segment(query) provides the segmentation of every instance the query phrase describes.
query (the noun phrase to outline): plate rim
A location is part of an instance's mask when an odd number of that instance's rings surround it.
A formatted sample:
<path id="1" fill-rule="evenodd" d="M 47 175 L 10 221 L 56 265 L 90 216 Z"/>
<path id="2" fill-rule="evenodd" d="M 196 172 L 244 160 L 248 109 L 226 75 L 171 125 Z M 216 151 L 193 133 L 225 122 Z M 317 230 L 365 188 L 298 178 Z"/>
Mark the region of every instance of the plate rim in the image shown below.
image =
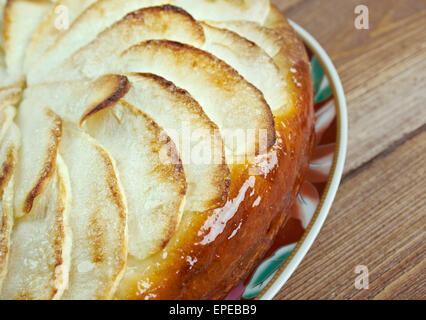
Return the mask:
<path id="1" fill-rule="evenodd" d="M 314 241 L 317 237 L 328 215 L 335 197 L 342 178 L 347 151 L 348 133 L 348 123 L 347 106 L 342 83 L 335 67 L 331 59 L 318 41 L 303 28 L 296 23 L 289 19 L 291 25 L 304 42 L 312 51 L 318 59 L 329 79 L 334 95 L 336 108 L 337 132 L 336 150 L 330 175 L 325 191 L 314 215 L 308 227 L 287 261 L 281 266 L 268 284 L 259 295 L 257 299 L 262 300 L 272 300 L 292 275 L 311 247 Z"/>

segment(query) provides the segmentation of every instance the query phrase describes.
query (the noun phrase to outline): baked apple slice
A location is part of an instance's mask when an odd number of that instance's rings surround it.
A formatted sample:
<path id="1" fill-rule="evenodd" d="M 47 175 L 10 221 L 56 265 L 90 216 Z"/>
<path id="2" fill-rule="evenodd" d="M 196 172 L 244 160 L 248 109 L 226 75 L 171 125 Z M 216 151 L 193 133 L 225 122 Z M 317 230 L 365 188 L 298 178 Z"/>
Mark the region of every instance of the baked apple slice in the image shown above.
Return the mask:
<path id="1" fill-rule="evenodd" d="M 11 247 L 11 234 L 14 220 L 13 213 L 13 185 L 12 180 L 6 187 L 3 191 L 2 197 L 0 201 L 0 217 L 2 224 L 0 227 L 0 295 L 4 279 L 6 277 L 9 258 Z"/>
<path id="2" fill-rule="evenodd" d="M 116 162 L 118 171 L 128 203 L 129 254 L 139 259 L 143 259 L 164 248 L 174 233 L 180 221 L 185 202 L 186 182 L 180 158 L 175 146 L 167 134 L 148 116 L 127 102 L 123 100 L 112 107 L 89 113 L 82 124 L 83 129 L 93 137 L 109 151 Z"/>
<path id="3" fill-rule="evenodd" d="M 75 78 L 85 79 L 95 78 L 105 73 L 113 73 L 140 72 L 157 74 L 171 81 L 180 87 L 186 90 L 198 101 L 209 118 L 218 125 L 227 148 L 228 162 L 234 161 L 233 157 L 243 157 L 263 152 L 275 142 L 275 134 L 274 121 L 271 110 L 264 98 L 262 92 L 246 80 L 233 68 L 221 60 L 209 53 L 189 45 L 166 40 L 150 40 L 129 48 L 117 58 L 112 57 L 100 65 L 88 60 L 77 69 L 72 68 L 67 64 L 58 67 L 49 75 L 49 79 L 56 80 L 66 80 L 71 74 Z"/>
<path id="4" fill-rule="evenodd" d="M 9 106 L 9 107 L 0 108 L 0 143 L 2 143 L 3 139 L 8 131 L 13 122 L 14 118 L 16 114 L 16 109 L 13 107 Z"/>
<path id="5" fill-rule="evenodd" d="M 5 80 L 7 82 L 12 81 L 12 84 L 7 84 L 4 86 L 0 87 L 0 109 L 2 109 L 9 106 L 16 106 L 21 99 L 23 91 L 24 82 L 22 81 L 15 81 L 10 79 L 4 78 L 0 80 L 1 83 L 1 80 Z"/>
<path id="6" fill-rule="evenodd" d="M 80 80 L 82 72 L 89 78 L 94 78 L 90 75 L 97 75 L 102 74 L 101 69 L 108 69 L 109 62 L 118 56 L 124 50 L 143 41 L 154 39 L 168 39 L 190 44 L 198 47 L 203 45 L 205 39 L 203 29 L 200 24 L 193 19 L 189 14 L 179 8 L 168 5 L 166 6 L 151 7 L 135 11 L 130 13 L 107 29 L 102 32 L 91 42 L 74 53 L 61 64 L 59 69 L 55 69 L 46 76 L 43 82 Z M 67 73 L 62 73 L 65 69 Z"/>
<path id="7" fill-rule="evenodd" d="M 41 108 L 47 106 L 63 119 L 72 123 L 78 124 L 83 114 L 111 106 L 122 98 L 128 91 L 130 87 L 128 80 L 125 76 L 106 74 L 95 80 L 85 81 L 56 82 L 39 84 L 30 87 L 25 90 L 23 105 L 31 104 L 32 108 Z"/>
<path id="8" fill-rule="evenodd" d="M 277 32 L 272 29 L 263 26 L 255 22 L 247 21 L 206 21 L 209 25 L 224 29 L 227 29 L 234 32 L 247 39 L 255 43 L 268 53 L 267 54 L 271 57 L 275 57 L 282 48 L 283 39 Z"/>
<path id="9" fill-rule="evenodd" d="M 281 109 L 285 106 L 289 105 L 289 98 L 287 93 L 286 82 L 280 70 L 273 60 L 261 47 L 233 32 L 225 29 L 213 27 L 205 23 L 202 23 L 205 32 L 206 42 L 203 48 L 206 51 L 210 52 L 233 67 L 237 71 L 247 80 L 262 91 L 267 102 L 273 111 Z"/>
<path id="10" fill-rule="evenodd" d="M 98 0 L 61 0 L 55 2 L 55 4 L 46 14 L 44 18 L 33 33 L 29 44 L 27 50 L 24 62 L 24 70 L 27 71 L 38 59 L 48 47 L 52 45 L 60 34 L 69 28 L 77 17 L 88 7 Z"/>
<path id="11" fill-rule="evenodd" d="M 207 115 L 219 127 L 227 149 L 227 163 L 233 162 L 235 156 L 239 157 L 261 153 L 275 143 L 274 119 L 271 110 L 260 91 L 241 76 L 237 71 L 221 60 L 207 52 L 185 44 L 164 40 L 151 40 L 132 47 L 122 53 L 121 58 L 109 66 L 113 70 L 119 73 L 127 71 L 154 73 L 167 79 L 189 92 L 200 104 Z"/>
<path id="12" fill-rule="evenodd" d="M 6 275 L 11 243 L 10 240 L 14 218 L 13 215 L 13 179 L 18 151 L 20 144 L 20 135 L 19 130 L 15 124 L 11 123 L 7 131 L 5 138 L 2 140 L 0 148 L 0 219 L 1 222 L 0 227 L 0 290 L 1 292 L 2 282 Z"/>
<path id="13" fill-rule="evenodd" d="M 76 80 L 81 78 L 81 70 L 84 70 L 85 76 L 92 78 L 91 74 L 100 74 L 99 68 L 108 68 L 109 61 L 119 54 L 120 50 L 124 50 L 142 41 L 154 39 L 168 39 L 192 45 L 212 53 L 232 66 L 245 78 L 263 92 L 268 103 L 273 110 L 281 108 L 287 101 L 285 82 L 281 76 L 278 68 L 273 61 L 260 47 L 230 31 L 210 26 L 204 23 L 203 27 L 184 11 L 172 6 L 147 8 L 131 13 L 108 29 L 98 35 L 96 39 L 86 46 L 75 53 L 61 65 L 60 70 L 56 70 L 47 77 L 48 81 L 63 80 Z M 262 72 L 254 72 L 253 65 L 258 65 Z"/>
<path id="14" fill-rule="evenodd" d="M 127 258 L 127 210 L 124 193 L 120 184 L 114 162 L 107 151 L 89 136 L 71 124 L 66 123 L 60 149 L 60 153 L 68 167 L 73 201 L 70 216 L 70 223 L 73 237 L 72 243 L 71 266 L 69 276 L 69 285 L 61 298 L 65 299 L 110 299 L 125 269 Z"/>
<path id="15" fill-rule="evenodd" d="M 57 152 L 62 132 L 62 120 L 51 110 L 47 108 L 34 108 L 30 100 L 26 100 L 20 105 L 17 118 L 17 123 L 21 131 L 22 140 L 22 144 L 19 155 L 17 167 L 15 192 L 15 216 L 20 217 L 30 213 L 34 203 L 45 188 L 55 171 Z"/>
<path id="16" fill-rule="evenodd" d="M 235 20 L 236 17 L 241 20 L 254 21 L 259 23 L 263 23 L 269 13 L 270 7 L 269 0 L 245 0 L 241 1 L 219 0 L 175 0 L 174 4 L 186 10 L 198 20 L 216 20 L 220 21 Z"/>
<path id="17" fill-rule="evenodd" d="M 36 64 L 29 69 L 27 75 L 27 80 L 30 85 L 42 81 L 47 73 L 58 65 L 81 47 L 83 47 L 95 39 L 98 34 L 106 29 L 129 13 L 142 8 L 167 4 L 171 0 L 128 0 L 124 1 L 110 0 L 98 0 L 84 11 L 74 22 L 70 28 L 59 36 L 53 44 L 45 51 Z"/>
<path id="18" fill-rule="evenodd" d="M 0 299 L 7 300 L 47 300 L 60 298 L 67 285 L 71 251 L 71 231 L 68 225 L 68 221 L 71 202 L 71 193 L 68 174 L 62 160 L 58 157 L 57 163 L 52 178 L 40 197 L 30 214 L 20 219 L 15 220 L 11 238 L 11 247 L 7 274 L 3 282 Z"/>
<path id="19" fill-rule="evenodd" d="M 43 19 L 45 15 L 52 6 L 52 2 L 45 0 L 34 1 L 26 0 L 8 0 L 4 10 L 4 35 L 6 59 L 6 63 L 9 74 L 16 75 L 20 75 L 23 70 L 23 62 L 25 57 L 25 53 L 33 32 Z"/>
<path id="20" fill-rule="evenodd" d="M 4 11 L 7 1 L 8 0 L 0 0 L 0 50 L 2 56 L 4 53 Z"/>
<path id="21" fill-rule="evenodd" d="M 28 69 L 28 83 L 33 84 L 41 81 L 49 71 L 57 66 L 74 52 L 94 40 L 98 34 L 120 19 L 128 13 L 139 9 L 167 4 L 175 4 L 186 9 L 191 13 L 194 13 L 196 18 L 203 19 L 220 20 L 229 20 L 236 16 L 249 20 L 253 20 L 262 23 L 269 11 L 269 4 L 267 0 L 253 0 L 245 1 L 245 5 L 234 4 L 230 1 L 222 0 L 218 1 L 200 0 L 128 0 L 121 2 L 114 0 L 99 0 L 89 7 L 76 19 L 71 28 L 57 38 L 54 44 L 47 49 L 36 65 Z M 103 14 L 108 11 L 108 15 Z"/>
<path id="22" fill-rule="evenodd" d="M 0 200 L 4 190 L 9 183 L 11 177 L 14 173 L 19 149 L 21 141 L 20 133 L 18 128 L 13 122 L 9 124 L 7 131 L 1 141 L 0 150 Z"/>
<path id="23" fill-rule="evenodd" d="M 214 26 L 230 30 L 255 43 L 265 51 L 275 61 L 284 77 L 286 78 L 290 68 L 291 62 L 288 61 L 288 54 L 287 50 L 295 50 L 290 48 L 298 47 L 296 46 L 300 44 L 295 44 L 291 42 L 293 38 L 292 36 L 287 37 L 285 42 L 283 37 L 274 30 L 263 26 L 255 22 L 245 21 L 208 21 L 208 24 Z"/>
<path id="24" fill-rule="evenodd" d="M 185 210 L 190 211 L 202 212 L 219 207 L 224 205 L 227 198 L 230 176 L 229 170 L 226 164 L 222 139 L 217 126 L 208 118 L 199 104 L 184 90 L 176 87 L 173 83 L 153 74 L 133 73 L 126 75 L 131 83 L 131 88 L 124 98 L 129 102 L 149 115 L 167 132 L 175 143 L 181 157 L 188 185 L 187 198 Z M 203 183 L 199 183 L 199 178 L 203 176 Z"/>

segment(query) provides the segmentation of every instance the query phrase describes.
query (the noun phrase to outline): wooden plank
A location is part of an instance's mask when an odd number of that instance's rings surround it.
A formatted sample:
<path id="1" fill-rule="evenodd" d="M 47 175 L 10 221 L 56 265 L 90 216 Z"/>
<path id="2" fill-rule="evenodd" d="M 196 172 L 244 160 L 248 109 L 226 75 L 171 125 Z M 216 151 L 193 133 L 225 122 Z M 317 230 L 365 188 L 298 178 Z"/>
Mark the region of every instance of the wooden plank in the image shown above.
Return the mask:
<path id="1" fill-rule="evenodd" d="M 384 1 L 366 0 L 362 2 L 370 9 L 370 30 L 357 30 L 354 25 L 355 7 L 361 3 L 357 0 L 334 0 L 320 1 L 316 0 L 294 1 L 275 1 L 282 10 L 286 9 L 285 14 L 305 28 L 318 39 L 328 52 L 335 63 L 343 82 L 348 102 L 350 130 L 348 158 L 345 173 L 350 172 L 373 158 L 423 125 L 426 121 L 425 101 L 426 96 L 426 31 L 426 1 L 412 0 L 388 0 Z"/>
<path id="2" fill-rule="evenodd" d="M 305 259 L 278 295 L 278 299 L 425 299 L 426 295 L 425 259 L 426 191 L 426 126 L 419 134 L 407 141 L 387 155 L 380 156 L 362 169 L 346 178 L 341 187 L 332 210 L 319 236 Z M 356 265 L 366 265 L 369 269 L 369 290 L 357 290 L 353 284 L 358 275 L 354 272 Z"/>
<path id="3" fill-rule="evenodd" d="M 283 12 L 298 4 L 302 3 L 305 0 L 274 0 L 270 1 L 275 5 L 278 7 L 277 8 Z"/>

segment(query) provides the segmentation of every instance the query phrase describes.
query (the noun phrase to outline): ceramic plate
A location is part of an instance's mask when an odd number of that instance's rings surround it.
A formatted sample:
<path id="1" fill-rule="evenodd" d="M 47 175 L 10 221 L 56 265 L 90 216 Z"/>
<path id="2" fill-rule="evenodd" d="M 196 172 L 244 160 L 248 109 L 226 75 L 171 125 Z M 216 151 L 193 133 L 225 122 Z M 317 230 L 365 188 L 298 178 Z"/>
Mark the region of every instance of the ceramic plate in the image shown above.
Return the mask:
<path id="1" fill-rule="evenodd" d="M 279 232 L 273 246 L 245 282 L 241 284 L 231 292 L 227 299 L 272 299 L 285 284 L 305 256 L 318 234 L 329 212 L 341 180 L 346 154 L 348 125 L 346 104 L 342 84 L 335 68 L 331 60 L 319 43 L 306 31 L 292 21 L 291 23 L 305 43 L 311 60 L 311 69 L 315 92 L 315 113 L 317 141 L 319 141 L 315 149 L 308 174 L 293 207 L 288 221 Z"/>

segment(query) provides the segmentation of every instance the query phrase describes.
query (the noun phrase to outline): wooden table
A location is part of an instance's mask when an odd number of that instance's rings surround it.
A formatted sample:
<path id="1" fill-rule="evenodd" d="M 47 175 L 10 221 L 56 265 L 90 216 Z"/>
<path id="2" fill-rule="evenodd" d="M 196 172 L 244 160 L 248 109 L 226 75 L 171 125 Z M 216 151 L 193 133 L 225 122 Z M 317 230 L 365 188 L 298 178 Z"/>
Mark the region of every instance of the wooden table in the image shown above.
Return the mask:
<path id="1" fill-rule="evenodd" d="M 330 214 L 322 230 L 308 254 L 291 278 L 277 295 L 276 299 L 426 299 L 426 243 L 425 239 L 426 219 L 426 0 L 274 0 L 276 4 L 285 15 L 305 28 L 322 44 L 333 60 L 341 77 L 347 98 L 349 118 L 349 133 L 348 156 L 343 180 Z M 361 4 L 368 6 L 370 30 L 359 30 L 354 26 L 356 6 Z M 355 280 L 359 275 L 354 271 L 357 265 L 366 265 L 369 271 L 369 290 L 359 290 L 354 287 Z"/>

